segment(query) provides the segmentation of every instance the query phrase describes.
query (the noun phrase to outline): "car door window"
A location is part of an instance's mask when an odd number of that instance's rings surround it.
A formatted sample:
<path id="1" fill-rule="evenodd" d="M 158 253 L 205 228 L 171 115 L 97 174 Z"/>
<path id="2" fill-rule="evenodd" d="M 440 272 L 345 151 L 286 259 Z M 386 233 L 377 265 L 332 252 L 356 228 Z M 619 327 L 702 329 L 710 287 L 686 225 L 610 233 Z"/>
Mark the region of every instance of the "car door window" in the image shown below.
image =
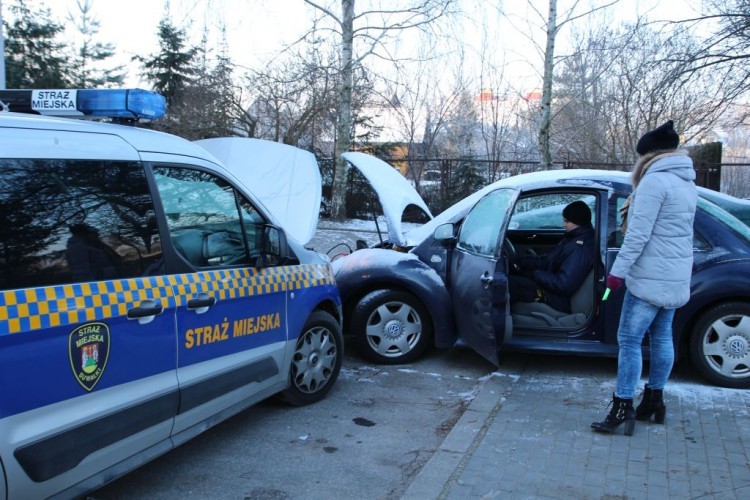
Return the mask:
<path id="1" fill-rule="evenodd" d="M 482 255 L 493 256 L 496 251 L 501 230 L 506 218 L 509 206 L 515 196 L 515 191 L 507 189 L 500 189 L 487 195 L 478 202 L 464 220 L 458 239 L 458 247 L 473 253 Z"/>
<path id="2" fill-rule="evenodd" d="M 160 242 L 154 215 L 154 209 L 142 165 L 138 162 L 91 160 L 2 159 L 0 163 L 4 175 L 0 179 L 0 289 L 10 289 L 136 277 L 163 273 Z"/>
<path id="3" fill-rule="evenodd" d="M 154 175 L 166 217 L 171 239 L 176 250 L 195 268 L 252 265 L 260 253 L 264 221 L 259 212 L 226 181 L 213 174 L 192 168 L 162 166 L 154 168 Z"/>
<path id="4" fill-rule="evenodd" d="M 580 200 L 587 204 L 591 210 L 592 214 L 596 214 L 595 205 L 596 199 L 594 195 L 583 195 L 579 193 L 547 193 L 542 195 L 527 197 L 520 199 L 514 208 L 510 221 L 509 228 L 513 230 L 528 230 L 533 231 L 543 229 L 563 230 L 562 211 L 570 203 Z M 595 226 L 595 217 L 592 217 L 591 224 Z"/>

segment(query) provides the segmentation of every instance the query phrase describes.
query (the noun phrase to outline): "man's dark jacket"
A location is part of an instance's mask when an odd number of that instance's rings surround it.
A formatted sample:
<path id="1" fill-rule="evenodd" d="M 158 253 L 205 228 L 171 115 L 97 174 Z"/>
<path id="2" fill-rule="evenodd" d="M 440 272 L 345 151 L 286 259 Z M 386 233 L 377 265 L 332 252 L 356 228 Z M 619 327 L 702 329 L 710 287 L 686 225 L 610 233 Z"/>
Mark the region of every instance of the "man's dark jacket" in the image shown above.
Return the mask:
<path id="1" fill-rule="evenodd" d="M 519 266 L 524 270 L 533 271 L 530 276 L 544 291 L 545 302 L 553 308 L 562 312 L 571 312 L 570 301 L 570 296 L 578 290 L 593 267 L 595 260 L 595 232 L 591 224 L 586 224 L 566 233 L 562 240 L 547 254 L 540 256 L 528 256 L 520 259 Z"/>

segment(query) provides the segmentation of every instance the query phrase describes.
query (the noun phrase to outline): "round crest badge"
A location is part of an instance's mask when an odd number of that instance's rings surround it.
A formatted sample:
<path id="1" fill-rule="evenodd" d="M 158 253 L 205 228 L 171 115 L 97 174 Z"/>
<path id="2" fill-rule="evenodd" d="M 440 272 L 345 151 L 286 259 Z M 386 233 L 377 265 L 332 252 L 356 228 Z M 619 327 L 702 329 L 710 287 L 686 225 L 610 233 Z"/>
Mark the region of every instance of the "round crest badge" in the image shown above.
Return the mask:
<path id="1" fill-rule="evenodd" d="M 100 322 L 92 322 L 79 326 L 71 332 L 69 339 L 69 357 L 74 376 L 84 389 L 91 391 L 100 379 L 105 369 L 109 353 L 110 341 L 110 333 L 107 325 Z"/>

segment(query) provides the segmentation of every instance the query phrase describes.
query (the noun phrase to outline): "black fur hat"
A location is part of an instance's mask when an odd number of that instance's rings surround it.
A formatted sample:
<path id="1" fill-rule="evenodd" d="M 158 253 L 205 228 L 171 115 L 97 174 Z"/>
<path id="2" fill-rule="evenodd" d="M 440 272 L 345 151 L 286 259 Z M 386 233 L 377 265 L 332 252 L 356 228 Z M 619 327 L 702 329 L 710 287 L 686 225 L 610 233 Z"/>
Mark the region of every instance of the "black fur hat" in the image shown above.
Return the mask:
<path id="1" fill-rule="evenodd" d="M 654 151 L 665 150 L 673 150 L 677 148 L 679 144 L 679 136 L 674 130 L 673 125 L 673 121 L 671 119 L 662 125 L 644 134 L 639 140 L 637 144 L 636 150 L 639 155 L 644 155 Z"/>

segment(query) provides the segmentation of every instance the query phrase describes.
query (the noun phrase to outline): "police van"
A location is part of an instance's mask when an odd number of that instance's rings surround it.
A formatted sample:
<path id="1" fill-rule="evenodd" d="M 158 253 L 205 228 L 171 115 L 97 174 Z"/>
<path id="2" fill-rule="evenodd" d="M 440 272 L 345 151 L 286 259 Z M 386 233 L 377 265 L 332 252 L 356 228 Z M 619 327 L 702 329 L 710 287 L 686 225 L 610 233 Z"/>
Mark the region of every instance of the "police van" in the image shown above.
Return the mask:
<path id="1" fill-rule="evenodd" d="M 82 90 L 0 91 L 0 350 L 0 499 L 77 497 L 161 455 L 230 416 L 271 395 L 279 394 L 295 406 L 323 399 L 337 379 L 342 362 L 341 303 L 328 259 L 296 242 L 252 193 L 252 175 L 241 181 L 205 148 L 174 136 L 124 124 L 44 116 L 50 114 L 89 118 L 106 118 L 111 122 L 159 118 L 165 111 L 164 97 L 146 90 Z"/>

